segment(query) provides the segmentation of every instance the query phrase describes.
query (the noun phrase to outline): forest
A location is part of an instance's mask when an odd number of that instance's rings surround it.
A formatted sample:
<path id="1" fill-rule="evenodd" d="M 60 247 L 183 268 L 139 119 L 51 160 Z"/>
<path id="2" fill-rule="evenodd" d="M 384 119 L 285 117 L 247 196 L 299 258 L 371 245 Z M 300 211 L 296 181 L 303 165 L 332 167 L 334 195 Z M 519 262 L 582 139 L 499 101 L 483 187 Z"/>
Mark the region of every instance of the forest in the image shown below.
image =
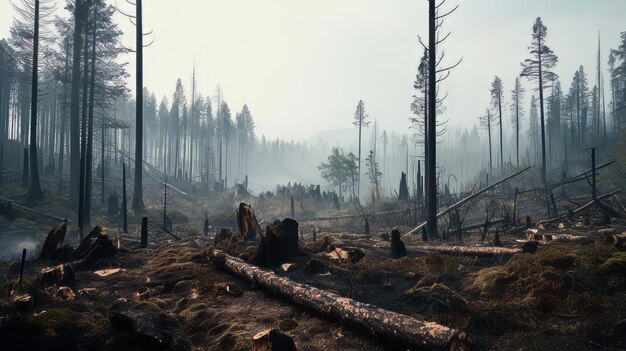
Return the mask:
<path id="1" fill-rule="evenodd" d="M 420 11 L 412 37 L 412 71 L 405 76 L 403 116 L 382 103 L 390 93 L 380 89 L 355 100 L 341 96 L 342 112 L 338 117 L 328 91 L 302 98 L 301 111 L 288 111 L 287 118 L 310 134 L 285 127 L 279 99 L 260 104 L 285 87 L 296 95 L 307 83 L 273 72 L 265 91 L 242 96 L 249 81 L 220 81 L 208 76 L 202 60 L 189 65 L 154 54 L 168 26 L 153 30 L 143 22 L 163 4 L 136 0 L 11 0 L 3 7 L 13 16 L 8 31 L 0 31 L 0 239 L 0 349 L 13 350 L 507 350 L 618 350 L 626 348 L 626 199 L 622 193 L 626 183 L 626 22 L 617 22 L 618 31 L 607 33 L 585 24 L 584 29 L 594 33 L 592 42 L 571 36 L 566 44 L 561 21 L 542 15 L 545 5 L 528 4 L 532 17 L 524 17 L 524 36 L 489 43 L 490 53 L 475 54 L 471 49 L 486 38 L 459 45 L 455 21 L 466 21 L 471 3 L 436 0 L 409 1 Z M 570 7 L 612 22 L 609 8 L 625 6 L 616 4 L 574 5 Z M 454 76 L 477 68 L 490 84 L 460 83 Z M 390 55 L 374 56 L 391 76 L 400 64 Z M 355 87 L 322 72 L 307 66 L 328 85 Z M 516 73 L 490 61 L 495 56 L 514 63 Z M 451 85 L 471 89 L 471 105 Z M 309 128 L 309 112 L 320 116 L 315 130 Z M 226 56 L 224 47 L 209 54 Z M 244 4 L 228 5 L 244 12 Z"/>

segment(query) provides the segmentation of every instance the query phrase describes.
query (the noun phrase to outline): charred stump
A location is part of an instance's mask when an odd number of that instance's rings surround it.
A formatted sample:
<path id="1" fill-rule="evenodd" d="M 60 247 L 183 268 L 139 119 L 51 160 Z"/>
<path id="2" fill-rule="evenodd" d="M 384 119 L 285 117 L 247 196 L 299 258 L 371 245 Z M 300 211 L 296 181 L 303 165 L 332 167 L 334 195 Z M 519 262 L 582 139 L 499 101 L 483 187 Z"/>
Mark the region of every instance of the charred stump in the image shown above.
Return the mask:
<path id="1" fill-rule="evenodd" d="M 400 258 L 406 256 L 406 248 L 404 243 L 402 242 L 399 230 L 395 228 L 392 230 L 391 237 L 391 256 L 394 258 Z"/>
<path id="2" fill-rule="evenodd" d="M 273 223 L 267 226 L 265 236 L 261 241 L 254 261 L 260 264 L 269 265 L 275 264 L 286 258 L 297 254 L 299 246 L 298 221 L 287 218 L 282 221 L 277 220 Z"/>
<path id="3" fill-rule="evenodd" d="M 39 258 L 51 258 L 54 252 L 59 249 L 62 245 L 64 240 L 67 229 L 67 219 L 51 229 L 47 236 L 41 251 Z"/>
<path id="4" fill-rule="evenodd" d="M 65 264 L 52 267 L 48 267 L 41 270 L 36 279 L 34 285 L 40 289 L 44 289 L 56 285 L 62 286 L 72 285 L 74 282 L 74 267 L 70 264 Z"/>
<path id="5" fill-rule="evenodd" d="M 254 212 L 251 206 L 241 201 L 237 213 L 237 219 L 239 230 L 244 240 L 252 240 L 262 237 L 262 230 L 258 222 Z M 207 220 L 207 226 L 208 224 L 208 218 Z"/>

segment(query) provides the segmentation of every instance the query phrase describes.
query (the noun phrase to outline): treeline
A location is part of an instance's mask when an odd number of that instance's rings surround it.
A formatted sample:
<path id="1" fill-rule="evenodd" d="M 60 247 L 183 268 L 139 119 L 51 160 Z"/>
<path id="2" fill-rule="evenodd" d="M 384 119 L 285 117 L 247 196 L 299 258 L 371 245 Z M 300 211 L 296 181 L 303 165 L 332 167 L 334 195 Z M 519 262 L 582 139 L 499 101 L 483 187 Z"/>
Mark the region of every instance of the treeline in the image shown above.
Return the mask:
<path id="1" fill-rule="evenodd" d="M 599 37 L 595 53 L 596 67 L 590 70 L 582 66 L 568 77 L 560 77 L 553 71 L 560 61 L 549 45 L 548 30 L 539 17 L 533 25 L 529 58 L 523 62 L 520 75 L 507 81 L 495 75 L 489 90 L 491 98 L 484 114 L 478 117 L 480 124 L 469 130 L 447 128 L 446 121 L 437 121 L 438 151 L 438 188 L 447 184 L 459 190 L 472 181 L 481 170 L 492 176 L 510 167 L 536 166 L 545 173 L 544 182 L 557 179 L 579 171 L 580 164 L 588 163 L 587 149 L 595 147 L 609 155 L 614 152 L 626 126 L 626 32 L 622 32 L 619 47 L 603 51 Z M 420 61 L 415 87 L 414 101 L 411 107 L 416 116 L 411 122 L 417 132 L 412 139 L 425 155 L 427 151 L 424 147 L 427 82 L 427 53 Z M 527 77 L 533 94 L 528 94 L 523 87 Z M 443 104 L 437 101 L 438 112 L 445 110 Z"/>

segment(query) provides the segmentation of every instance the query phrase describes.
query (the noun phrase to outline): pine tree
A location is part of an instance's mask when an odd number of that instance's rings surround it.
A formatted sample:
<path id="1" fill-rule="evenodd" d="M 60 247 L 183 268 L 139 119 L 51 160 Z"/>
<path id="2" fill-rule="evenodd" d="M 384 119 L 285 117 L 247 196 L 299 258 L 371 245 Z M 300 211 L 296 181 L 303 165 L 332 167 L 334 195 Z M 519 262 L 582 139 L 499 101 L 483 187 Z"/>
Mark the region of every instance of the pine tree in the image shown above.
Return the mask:
<path id="1" fill-rule="evenodd" d="M 519 160 L 519 140 L 520 124 L 522 119 L 523 113 L 523 103 L 524 95 L 525 91 L 520 82 L 519 77 L 516 77 L 512 94 L 512 122 L 515 129 L 516 149 L 516 164 L 519 168 L 520 161 Z"/>
<path id="2" fill-rule="evenodd" d="M 538 81 L 540 117 L 541 149 L 541 173 L 544 186 L 547 186 L 546 142 L 545 131 L 544 102 L 544 87 L 546 83 L 556 80 L 557 76 L 551 69 L 555 67 L 558 60 L 557 56 L 553 52 L 545 43 L 547 32 L 547 28 L 543 23 L 539 16 L 533 26 L 532 42 L 529 48 L 530 50 L 531 58 L 525 60 L 522 64 L 522 68 L 521 76 L 530 79 Z"/>
<path id="3" fill-rule="evenodd" d="M 360 195 L 361 156 L 362 138 L 362 128 L 368 127 L 370 123 L 367 119 L 368 116 L 366 112 L 363 100 L 359 100 L 356 109 L 354 116 L 354 120 L 353 124 L 358 127 L 359 132 L 358 143 L 358 163 L 357 186 L 357 197 L 361 196 Z"/>
<path id="4" fill-rule="evenodd" d="M 502 82 L 500 78 L 497 75 L 494 80 L 490 91 L 493 105 L 498 111 L 498 118 L 500 145 L 500 167 L 502 167 L 504 162 L 503 161 L 503 134 L 502 111 L 502 104 L 504 92 Z"/>

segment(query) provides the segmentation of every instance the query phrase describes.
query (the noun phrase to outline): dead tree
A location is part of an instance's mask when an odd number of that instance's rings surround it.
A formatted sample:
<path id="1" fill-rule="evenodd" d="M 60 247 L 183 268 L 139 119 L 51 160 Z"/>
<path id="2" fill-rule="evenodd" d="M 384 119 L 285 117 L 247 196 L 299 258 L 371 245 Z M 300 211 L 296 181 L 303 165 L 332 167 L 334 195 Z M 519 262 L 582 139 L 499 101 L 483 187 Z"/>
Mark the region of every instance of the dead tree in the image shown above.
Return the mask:
<path id="1" fill-rule="evenodd" d="M 528 167 L 489 186 L 480 190 L 477 192 L 462 199 L 456 203 L 440 212 L 437 214 L 435 220 L 458 208 L 464 204 L 470 201 L 489 190 L 494 188 L 499 185 L 517 176 L 531 168 Z M 404 237 L 415 233 L 423 227 L 427 225 L 428 221 L 421 224 L 405 234 Z"/>

